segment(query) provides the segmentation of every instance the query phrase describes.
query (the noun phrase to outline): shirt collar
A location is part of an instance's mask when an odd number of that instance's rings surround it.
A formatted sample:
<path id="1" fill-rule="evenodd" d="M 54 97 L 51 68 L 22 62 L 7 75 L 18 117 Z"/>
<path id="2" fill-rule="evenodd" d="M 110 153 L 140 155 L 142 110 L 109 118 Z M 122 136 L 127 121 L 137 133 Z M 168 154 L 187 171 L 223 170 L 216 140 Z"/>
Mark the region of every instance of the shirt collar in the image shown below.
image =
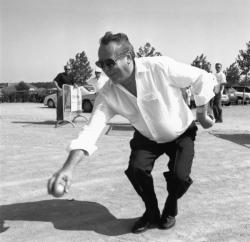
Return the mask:
<path id="1" fill-rule="evenodd" d="M 143 65 L 142 60 L 142 58 L 136 58 L 134 59 L 135 63 L 135 72 L 138 73 L 146 72 L 149 70 Z"/>

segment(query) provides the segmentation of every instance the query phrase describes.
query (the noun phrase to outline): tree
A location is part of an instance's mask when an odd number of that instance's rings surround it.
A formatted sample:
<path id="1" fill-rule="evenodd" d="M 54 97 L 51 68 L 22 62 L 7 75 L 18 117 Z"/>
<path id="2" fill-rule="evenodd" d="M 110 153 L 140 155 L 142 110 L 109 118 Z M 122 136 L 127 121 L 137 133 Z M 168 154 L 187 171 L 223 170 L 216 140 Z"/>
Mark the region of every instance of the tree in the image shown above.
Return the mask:
<path id="1" fill-rule="evenodd" d="M 16 93 L 17 90 L 15 85 L 11 85 L 11 86 L 4 87 L 1 91 L 2 91 L 2 93 L 8 96 L 9 95 L 14 95 L 12 94 Z"/>
<path id="2" fill-rule="evenodd" d="M 138 53 L 137 51 L 136 55 L 138 58 L 141 57 L 155 56 L 159 56 L 163 55 L 159 52 L 155 51 L 155 49 L 152 45 L 151 47 L 151 44 L 147 42 L 144 46 L 139 48 Z"/>
<path id="3" fill-rule="evenodd" d="M 202 53 L 200 56 L 196 56 L 196 57 L 192 63 L 191 64 L 191 65 L 205 70 L 208 71 L 208 64 L 211 63 L 207 61 L 207 57 Z"/>
<path id="4" fill-rule="evenodd" d="M 19 82 L 16 86 L 16 90 L 19 91 L 24 91 L 25 90 L 26 91 L 30 89 L 30 86 L 23 81 Z"/>
<path id="5" fill-rule="evenodd" d="M 246 42 L 247 48 L 246 50 L 241 50 L 239 51 L 239 55 L 237 56 L 236 61 L 241 71 L 241 75 L 245 75 L 244 76 L 250 71 L 250 42 L 249 40 L 247 44 Z"/>
<path id="6" fill-rule="evenodd" d="M 71 67 L 72 70 L 71 74 L 78 85 L 85 85 L 87 80 L 91 77 L 92 70 L 90 66 L 90 64 L 86 55 L 84 51 L 80 53 L 78 53 L 76 54 L 75 59 L 70 59 L 68 62 L 68 63 Z"/>
<path id="7" fill-rule="evenodd" d="M 37 88 L 44 88 L 48 89 L 55 88 L 55 84 L 54 83 L 50 81 L 51 82 L 32 82 L 31 85 L 35 86 Z"/>
<path id="8" fill-rule="evenodd" d="M 239 83 L 240 79 L 240 70 L 236 62 L 235 62 L 232 64 L 227 68 L 226 69 L 225 73 L 227 81 L 228 84 L 230 85 L 234 85 Z"/>

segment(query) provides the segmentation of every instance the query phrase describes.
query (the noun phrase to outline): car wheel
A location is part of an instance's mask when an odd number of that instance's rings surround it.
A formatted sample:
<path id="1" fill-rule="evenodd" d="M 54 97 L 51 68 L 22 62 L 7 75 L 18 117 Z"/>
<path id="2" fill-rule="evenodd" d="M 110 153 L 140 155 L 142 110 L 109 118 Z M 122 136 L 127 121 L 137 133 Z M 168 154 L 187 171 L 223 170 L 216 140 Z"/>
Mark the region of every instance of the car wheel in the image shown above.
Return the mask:
<path id="1" fill-rule="evenodd" d="M 48 107 L 50 108 L 54 108 L 55 106 L 55 104 L 53 100 L 51 99 L 49 99 L 47 103 Z"/>
<path id="2" fill-rule="evenodd" d="M 82 104 L 82 108 L 84 112 L 91 112 L 93 108 L 93 106 L 89 100 L 83 100 Z"/>

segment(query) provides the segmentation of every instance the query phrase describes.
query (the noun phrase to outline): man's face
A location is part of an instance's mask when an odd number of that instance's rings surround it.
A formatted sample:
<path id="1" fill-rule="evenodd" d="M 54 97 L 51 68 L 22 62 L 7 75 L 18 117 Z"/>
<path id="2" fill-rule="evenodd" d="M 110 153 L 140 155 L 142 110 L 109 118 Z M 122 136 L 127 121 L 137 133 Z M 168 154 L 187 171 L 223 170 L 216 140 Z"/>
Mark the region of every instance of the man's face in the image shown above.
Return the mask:
<path id="1" fill-rule="evenodd" d="M 98 52 L 99 61 L 102 63 L 102 68 L 104 72 L 114 83 L 118 83 L 121 84 L 128 79 L 131 75 L 133 70 L 129 64 L 130 61 L 130 65 L 132 60 L 128 60 L 129 57 L 124 54 L 124 52 L 121 47 L 121 46 L 114 42 L 111 42 L 107 45 L 101 45 Z"/>
<path id="2" fill-rule="evenodd" d="M 72 71 L 71 70 L 70 67 L 65 67 L 65 73 L 68 74 Z"/>
<path id="3" fill-rule="evenodd" d="M 97 79 L 99 79 L 101 75 L 101 72 L 97 72 L 96 70 L 95 75 Z"/>
<path id="4" fill-rule="evenodd" d="M 212 70 L 211 64 L 207 64 L 207 68 L 209 72 L 210 71 Z"/>
<path id="5" fill-rule="evenodd" d="M 216 65 L 215 68 L 217 72 L 220 72 L 222 67 L 221 65 Z"/>

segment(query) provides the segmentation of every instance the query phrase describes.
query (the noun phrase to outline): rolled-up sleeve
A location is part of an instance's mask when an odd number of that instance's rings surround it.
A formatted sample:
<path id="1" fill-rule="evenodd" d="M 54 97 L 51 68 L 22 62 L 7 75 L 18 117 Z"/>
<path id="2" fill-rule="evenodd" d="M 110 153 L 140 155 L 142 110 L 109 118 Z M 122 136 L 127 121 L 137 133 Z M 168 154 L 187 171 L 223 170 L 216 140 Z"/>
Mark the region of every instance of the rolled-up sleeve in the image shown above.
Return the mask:
<path id="1" fill-rule="evenodd" d="M 174 61 L 173 59 L 168 58 L 167 57 L 165 66 L 167 71 L 167 74 L 173 82 L 173 85 L 178 86 L 176 87 L 182 88 L 190 86 L 192 87 L 192 92 L 194 95 L 195 102 L 197 106 L 205 105 L 214 95 L 213 88 L 214 90 L 214 81 L 212 75 L 201 69 L 194 67 L 190 65 Z"/>
<path id="2" fill-rule="evenodd" d="M 214 96 L 214 89 L 215 83 L 213 77 L 208 73 L 207 73 L 204 71 L 195 82 L 192 83 L 192 91 L 194 95 L 194 99 L 197 106 L 201 106 L 207 104 Z"/>
<path id="3" fill-rule="evenodd" d="M 91 117 L 87 125 L 85 125 L 79 134 L 77 138 L 71 141 L 67 149 L 68 151 L 81 149 L 79 150 L 85 150 L 88 154 L 89 156 L 93 154 L 97 149 L 96 143 L 104 128 L 105 128 L 106 124 L 115 114 L 113 111 L 108 105 L 102 95 L 98 95 L 95 101 L 95 103 Z"/>

